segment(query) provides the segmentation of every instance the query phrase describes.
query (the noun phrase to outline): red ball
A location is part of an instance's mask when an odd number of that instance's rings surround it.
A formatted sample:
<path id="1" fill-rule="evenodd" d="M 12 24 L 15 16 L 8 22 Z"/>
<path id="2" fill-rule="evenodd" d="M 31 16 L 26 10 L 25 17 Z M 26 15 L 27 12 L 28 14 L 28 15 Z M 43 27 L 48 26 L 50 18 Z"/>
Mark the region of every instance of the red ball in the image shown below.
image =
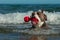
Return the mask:
<path id="1" fill-rule="evenodd" d="M 30 21 L 30 17 L 29 16 L 25 16 L 24 19 L 25 22 L 29 22 Z"/>
<path id="2" fill-rule="evenodd" d="M 31 19 L 32 24 L 37 24 L 38 23 L 38 19 L 36 18 L 31 18 Z"/>

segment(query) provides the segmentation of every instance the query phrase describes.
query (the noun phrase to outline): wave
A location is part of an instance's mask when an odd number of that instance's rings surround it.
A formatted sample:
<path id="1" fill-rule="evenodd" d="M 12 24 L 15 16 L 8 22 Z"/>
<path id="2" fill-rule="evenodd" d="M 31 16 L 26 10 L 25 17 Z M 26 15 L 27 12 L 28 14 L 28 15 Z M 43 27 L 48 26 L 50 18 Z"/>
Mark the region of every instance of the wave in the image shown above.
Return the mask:
<path id="1" fill-rule="evenodd" d="M 29 11 L 27 12 L 22 12 L 24 13 L 19 12 L 13 13 L 1 14 L 0 12 L 0 23 L 15 23 L 13 24 L 19 23 L 23 23 L 25 21 L 23 20 L 24 16 L 28 15 L 29 17 L 33 11 Z M 52 12 L 54 13 L 45 11 L 44 13 L 46 14 L 48 19 L 47 22 L 47 23 L 52 24 L 60 24 L 60 12 Z"/>
<path id="2" fill-rule="evenodd" d="M 46 12 L 45 13 L 47 16 L 48 21 L 46 21 L 50 24 L 60 24 L 60 12 L 53 12 L 55 13 L 49 12 L 51 13 Z"/>
<path id="3" fill-rule="evenodd" d="M 18 11 L 17 13 L 13 13 L 1 14 L 0 12 L 0 23 L 22 23 L 24 20 L 23 19 L 25 15 L 31 15 L 29 14 L 33 12 L 20 13 Z"/>

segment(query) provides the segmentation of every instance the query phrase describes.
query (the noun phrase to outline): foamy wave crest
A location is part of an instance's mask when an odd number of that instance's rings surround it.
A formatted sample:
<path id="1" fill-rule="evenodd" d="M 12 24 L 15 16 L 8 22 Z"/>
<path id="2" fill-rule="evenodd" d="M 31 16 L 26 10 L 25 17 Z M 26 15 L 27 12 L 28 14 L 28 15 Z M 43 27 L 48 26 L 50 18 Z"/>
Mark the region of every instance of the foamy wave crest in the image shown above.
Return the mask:
<path id="1" fill-rule="evenodd" d="M 23 23 L 25 21 L 23 20 L 24 16 L 28 15 L 29 17 L 33 11 L 29 11 L 25 13 L 18 13 L 20 12 L 14 13 L 10 13 L 4 14 L 0 14 L 0 23 Z M 55 13 L 49 12 L 51 13 L 47 12 L 43 12 L 47 15 L 48 20 L 47 23 L 52 24 L 60 24 L 60 12 L 53 12 Z"/>
<path id="2" fill-rule="evenodd" d="M 48 21 L 46 21 L 50 24 L 60 24 L 60 12 L 53 12 L 55 13 L 49 12 L 51 13 L 46 12 L 45 13 L 47 16 Z"/>
<path id="3" fill-rule="evenodd" d="M 24 22 L 23 18 L 25 18 L 23 17 L 27 15 L 31 16 L 29 15 L 33 12 L 31 11 L 24 13 L 18 13 L 20 12 L 14 13 L 10 13 L 4 14 L 0 14 L 0 23 L 20 23 Z"/>

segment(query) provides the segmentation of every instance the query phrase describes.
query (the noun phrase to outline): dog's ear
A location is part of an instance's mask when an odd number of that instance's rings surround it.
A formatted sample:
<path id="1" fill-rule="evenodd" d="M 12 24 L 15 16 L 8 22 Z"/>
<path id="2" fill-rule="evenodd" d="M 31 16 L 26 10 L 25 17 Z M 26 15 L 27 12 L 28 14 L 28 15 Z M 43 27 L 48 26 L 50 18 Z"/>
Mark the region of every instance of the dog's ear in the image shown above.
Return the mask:
<path id="1" fill-rule="evenodd" d="M 32 15 L 33 16 L 36 14 L 33 12 Z"/>
<path id="2" fill-rule="evenodd" d="M 32 17 L 34 17 L 35 13 L 34 11 L 31 16 Z"/>
<path id="3" fill-rule="evenodd" d="M 37 12 L 37 15 L 40 15 L 41 12 Z"/>

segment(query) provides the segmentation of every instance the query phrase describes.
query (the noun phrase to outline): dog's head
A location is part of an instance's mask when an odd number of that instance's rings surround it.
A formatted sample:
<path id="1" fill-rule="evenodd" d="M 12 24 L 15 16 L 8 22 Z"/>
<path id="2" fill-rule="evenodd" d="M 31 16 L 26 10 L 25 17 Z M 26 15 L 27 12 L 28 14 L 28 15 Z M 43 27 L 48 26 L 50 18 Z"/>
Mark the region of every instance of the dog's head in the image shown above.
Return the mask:
<path id="1" fill-rule="evenodd" d="M 36 17 L 37 13 L 35 12 L 33 12 L 32 15 L 31 20 L 32 24 L 37 24 L 38 23 L 38 19 Z"/>

